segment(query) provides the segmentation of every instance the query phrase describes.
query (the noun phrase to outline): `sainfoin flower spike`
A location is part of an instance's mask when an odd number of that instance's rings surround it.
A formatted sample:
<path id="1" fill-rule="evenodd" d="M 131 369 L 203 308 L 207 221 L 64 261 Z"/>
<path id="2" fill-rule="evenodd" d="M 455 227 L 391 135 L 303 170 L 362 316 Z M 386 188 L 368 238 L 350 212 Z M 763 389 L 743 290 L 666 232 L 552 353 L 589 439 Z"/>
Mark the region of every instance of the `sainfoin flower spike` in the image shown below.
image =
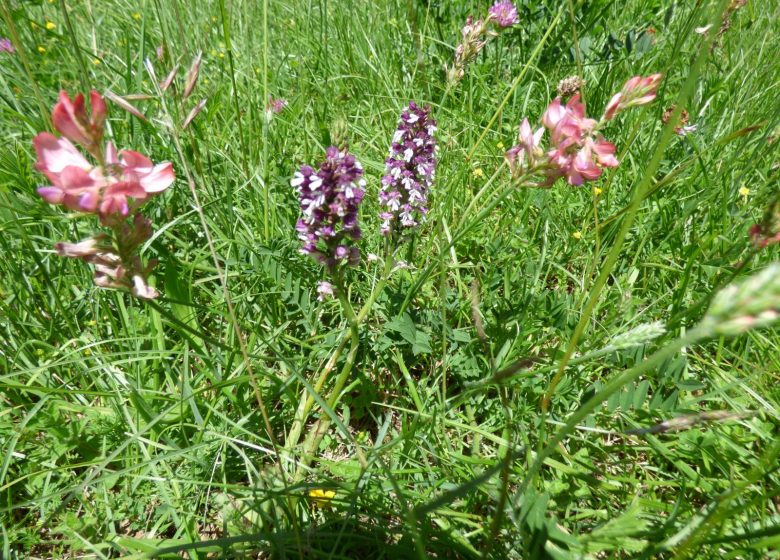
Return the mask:
<path id="1" fill-rule="evenodd" d="M 175 179 L 172 165 L 168 162 L 156 165 L 146 156 L 131 150 L 117 151 L 111 141 L 102 146 L 106 108 L 103 98 L 96 91 L 90 93 L 91 115 L 87 114 L 83 95 L 79 94 L 73 100 L 63 91 L 53 110 L 52 121 L 62 137 L 46 132 L 39 133 L 33 141 L 37 157 L 36 169 L 46 176 L 51 185 L 39 187 L 38 193 L 47 203 L 64 206 L 74 211 L 98 216 L 101 224 L 111 229 L 113 236 L 102 233 L 75 244 L 62 242 L 56 245 L 57 252 L 62 256 L 81 259 L 95 266 L 94 282 L 100 287 L 126 289 L 141 299 L 157 297 L 157 292 L 147 284 L 146 279 L 155 262 L 144 265 L 137 253 L 140 246 L 152 236 L 151 222 L 138 213 L 140 206 L 151 197 L 167 189 Z M 93 157 L 93 161 L 88 160 L 76 147 L 73 142 L 82 145 Z"/>
<path id="2" fill-rule="evenodd" d="M 402 112 L 397 129 L 392 139 L 389 156 L 386 160 L 386 173 L 382 178 L 382 186 L 379 194 L 381 229 L 382 234 L 388 236 L 394 233 L 402 234 L 416 227 L 424 220 L 428 210 L 427 206 L 428 194 L 435 176 L 437 147 L 434 135 L 436 131 L 436 124 L 430 115 L 431 111 L 430 107 L 421 108 L 411 101 L 407 108 Z"/>
<path id="3" fill-rule="evenodd" d="M 628 80 L 624 85 L 621 91 L 613 96 L 606 106 L 603 118 L 605 120 L 610 120 L 616 116 L 619 112 L 631 107 L 644 105 L 653 101 L 662 78 L 662 74 L 655 74 L 645 77 L 636 76 Z"/>
<path id="4" fill-rule="evenodd" d="M 579 186 L 585 182 L 597 179 L 602 173 L 603 168 L 616 167 L 620 164 L 615 156 L 616 146 L 601 135 L 600 129 L 621 110 L 651 102 L 655 98 L 656 90 L 661 78 L 660 73 L 646 78 L 636 77 L 628 81 L 621 92 L 609 102 L 602 118 L 598 121 L 588 117 L 579 93 L 575 93 L 564 106 L 558 97 L 550 103 L 541 119 L 544 127 L 533 132 L 528 120 L 524 119 L 520 126 L 519 143 L 508 150 L 505 156 L 513 179 L 524 186 L 539 187 L 550 187 L 558 178 L 565 178 L 570 185 Z M 540 145 L 545 128 L 550 133 L 550 142 L 546 150 Z"/>
<path id="5" fill-rule="evenodd" d="M 461 80 L 465 74 L 465 68 L 480 52 L 490 38 L 499 35 L 495 28 L 499 31 L 519 23 L 519 19 L 516 8 L 510 0 L 499 0 L 489 9 L 487 18 L 478 18 L 468 17 L 465 25 L 461 30 L 462 39 L 455 52 L 455 60 L 451 66 L 445 65 L 448 80 L 450 84 L 454 84 Z"/>
<path id="6" fill-rule="evenodd" d="M 363 177 L 363 168 L 352 154 L 332 146 L 326 150 L 326 158 L 316 171 L 308 165 L 303 165 L 295 174 L 290 184 L 298 190 L 302 215 L 297 224 L 296 229 L 303 244 L 301 252 L 310 255 L 332 274 L 340 264 L 356 265 L 360 258 L 359 248 L 354 244 L 362 237 L 358 221 L 358 211 L 365 194 L 365 181 Z"/>

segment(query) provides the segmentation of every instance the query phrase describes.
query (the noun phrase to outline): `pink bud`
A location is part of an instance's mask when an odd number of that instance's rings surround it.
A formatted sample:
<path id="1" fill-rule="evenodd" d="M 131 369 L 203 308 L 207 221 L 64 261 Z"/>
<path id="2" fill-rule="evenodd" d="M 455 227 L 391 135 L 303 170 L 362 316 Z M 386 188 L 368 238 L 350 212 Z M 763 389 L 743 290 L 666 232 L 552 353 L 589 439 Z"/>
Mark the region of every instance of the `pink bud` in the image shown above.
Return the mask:
<path id="1" fill-rule="evenodd" d="M 52 112 L 52 121 L 56 129 L 69 140 L 80 144 L 93 154 L 97 153 L 103 134 L 103 129 L 106 113 L 106 105 L 99 93 L 94 90 L 90 92 L 91 115 L 87 117 L 84 94 L 77 94 L 72 101 L 64 89 L 60 93 L 59 100 Z"/>
<path id="2" fill-rule="evenodd" d="M 610 100 L 607 105 L 605 109 L 604 116 L 604 120 L 611 120 L 616 115 L 618 111 L 619 105 L 622 99 L 622 93 L 616 93 Z"/>

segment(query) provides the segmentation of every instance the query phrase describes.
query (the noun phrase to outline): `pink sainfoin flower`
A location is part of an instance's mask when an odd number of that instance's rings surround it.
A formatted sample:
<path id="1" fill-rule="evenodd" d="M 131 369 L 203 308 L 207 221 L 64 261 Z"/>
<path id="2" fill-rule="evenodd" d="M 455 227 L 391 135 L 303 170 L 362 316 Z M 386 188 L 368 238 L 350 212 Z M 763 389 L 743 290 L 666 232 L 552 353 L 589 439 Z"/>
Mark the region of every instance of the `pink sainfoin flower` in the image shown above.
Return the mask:
<path id="1" fill-rule="evenodd" d="M 481 19 L 474 21 L 472 17 L 468 17 L 465 25 L 461 31 L 462 39 L 455 52 L 455 59 L 453 65 L 445 67 L 449 82 L 452 84 L 459 82 L 465 74 L 465 68 L 477 55 L 485 45 L 490 34 L 486 22 Z"/>
<path id="2" fill-rule="evenodd" d="M 470 15 L 467 19 L 466 24 L 461 30 L 461 41 L 456 49 L 454 62 L 451 66 L 445 65 L 448 80 L 451 85 L 460 81 L 465 74 L 465 69 L 468 64 L 475 59 L 478 54 L 484 47 L 489 39 L 498 35 L 494 27 L 502 30 L 519 22 L 518 14 L 512 2 L 508 0 L 499 0 L 491 7 L 486 18 L 473 19 Z"/>
<path id="3" fill-rule="evenodd" d="M 0 52 L 14 53 L 15 49 L 12 43 L 9 39 L 5 38 L 0 38 Z"/>
<path id="4" fill-rule="evenodd" d="M 38 189 L 39 194 L 47 203 L 64 206 L 73 211 L 97 215 L 102 225 L 111 228 L 113 235 L 99 234 L 76 244 L 60 243 L 55 247 L 60 255 L 84 260 L 95 267 L 94 281 L 98 286 L 126 289 L 138 297 L 156 298 L 157 292 L 146 283 L 146 278 L 154 263 L 145 266 L 135 253 L 152 234 L 151 223 L 137 212 L 141 205 L 152 196 L 166 190 L 175 180 L 172 165 L 168 162 L 156 165 L 146 156 L 131 150 L 117 151 L 112 143 L 102 144 L 106 111 L 106 106 L 102 96 L 93 90 L 90 95 L 91 114 L 87 114 L 84 96 L 79 94 L 73 100 L 63 91 L 52 113 L 52 123 L 63 136 L 57 137 L 47 132 L 38 133 L 33 142 L 37 157 L 36 169 L 45 175 L 51 184 Z M 80 144 L 92 157 L 91 162 L 73 144 Z"/>
<path id="5" fill-rule="evenodd" d="M 651 102 L 655 99 L 657 90 L 662 78 L 662 74 L 655 74 L 645 77 L 641 77 L 637 76 L 630 79 L 625 83 L 621 91 L 613 96 L 606 106 L 603 118 L 606 120 L 610 120 L 621 111 L 631 107 L 644 105 Z"/>
<path id="6" fill-rule="evenodd" d="M 586 116 L 586 108 L 577 92 L 564 106 L 559 97 L 551 102 L 542 116 L 543 127 L 533 131 L 527 118 L 520 125 L 519 143 L 508 150 L 505 156 L 514 180 L 527 186 L 550 187 L 558 178 L 565 178 L 569 184 L 577 186 L 600 177 L 603 168 L 616 167 L 619 163 L 615 156 L 616 147 L 598 132 L 619 110 L 648 103 L 655 98 L 655 90 L 660 80 L 660 74 L 646 78 L 632 78 L 623 89 L 613 111 L 609 112 L 615 98 L 608 105 L 602 120 L 597 121 Z M 550 142 L 547 150 L 542 149 L 541 140 L 546 128 L 550 135 Z M 534 181 L 533 176 L 542 178 Z"/>
<path id="7" fill-rule="evenodd" d="M 106 146 L 102 165 L 91 165 L 67 138 L 59 138 L 45 132 L 35 136 L 34 146 L 39 159 L 35 167 L 50 180 L 52 185 L 38 188 L 38 194 L 50 204 L 61 204 L 73 211 L 98 214 L 103 225 L 109 225 L 116 220 L 126 218 L 150 197 L 168 188 L 175 179 L 171 163 L 155 165 L 146 157 L 136 151 L 124 150 L 118 154 L 110 141 Z"/>
<path id="8" fill-rule="evenodd" d="M 500 28 L 506 28 L 519 23 L 519 19 L 517 11 L 513 3 L 509 0 L 501 0 L 496 2 L 489 10 L 488 20 L 495 22 Z"/>
<path id="9" fill-rule="evenodd" d="M 585 181 L 596 179 L 602 174 L 602 167 L 616 167 L 619 161 L 614 157 L 615 146 L 596 133 L 596 121 L 585 116 L 585 105 L 581 102 L 579 94 L 575 94 L 563 108 L 558 98 L 549 106 L 542 119 L 544 125 L 551 133 L 551 149 L 547 154 L 551 166 L 547 172 L 548 180 L 553 182 L 559 177 L 565 177 L 571 185 L 580 186 Z"/>

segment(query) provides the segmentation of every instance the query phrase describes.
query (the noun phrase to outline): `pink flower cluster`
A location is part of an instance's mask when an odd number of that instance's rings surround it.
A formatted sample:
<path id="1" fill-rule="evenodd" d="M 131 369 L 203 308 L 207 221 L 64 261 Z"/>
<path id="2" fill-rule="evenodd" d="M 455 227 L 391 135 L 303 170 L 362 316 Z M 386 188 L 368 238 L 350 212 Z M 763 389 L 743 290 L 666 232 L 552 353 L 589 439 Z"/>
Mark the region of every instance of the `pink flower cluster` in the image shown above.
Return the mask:
<path id="1" fill-rule="evenodd" d="M 63 136 L 57 137 L 47 132 L 38 133 L 33 142 L 38 158 L 35 168 L 47 177 L 51 184 L 38 189 L 39 194 L 47 203 L 64 206 L 74 211 L 97 215 L 102 225 L 112 228 L 113 236 L 99 234 L 77 244 L 59 243 L 56 247 L 60 255 L 84 260 L 95 266 L 94 282 L 99 286 L 126 289 L 138 297 L 154 298 L 158 293 L 146 283 L 146 278 L 154 263 L 144 266 L 135 251 L 152 235 L 151 223 L 136 211 L 152 196 L 166 190 L 173 182 L 175 177 L 171 163 L 153 164 L 149 158 L 132 150 L 117 151 L 112 142 L 102 145 L 107 106 L 101 95 L 95 91 L 90 92 L 91 110 L 88 115 L 84 95 L 78 94 L 72 101 L 64 90 L 52 112 L 52 123 Z M 86 158 L 73 143 L 80 145 L 93 157 L 94 163 Z M 132 213 L 134 219 L 127 221 Z"/>
<path id="2" fill-rule="evenodd" d="M 465 68 L 476 57 L 491 37 L 497 36 L 497 30 L 490 28 L 492 24 L 500 30 L 508 28 L 519 23 L 519 17 L 516 9 L 511 0 L 497 0 L 488 12 L 488 16 L 484 19 L 475 19 L 470 15 L 461 31 L 462 39 L 455 52 L 455 60 L 452 66 L 445 66 L 449 82 L 453 84 L 461 80 L 465 74 Z"/>
<path id="3" fill-rule="evenodd" d="M 36 169 L 45 175 L 52 184 L 38 189 L 39 195 L 49 204 L 61 204 L 71 210 L 97 214 L 104 226 L 125 218 L 151 196 L 168 188 L 175 178 L 171 162 L 155 165 L 148 158 L 137 152 L 129 150 L 118 152 L 110 141 L 103 150 L 101 143 L 106 112 L 105 102 L 96 91 L 91 92 L 91 115 L 87 116 L 84 97 L 79 93 L 72 102 L 67 93 L 63 91 L 52 113 L 53 126 L 64 136 L 59 138 L 47 132 L 38 133 L 33 142 L 38 158 Z M 72 142 L 82 145 L 97 161 L 97 165 L 90 163 L 77 149 Z"/>
<path id="4" fill-rule="evenodd" d="M 627 108 L 647 104 L 654 99 L 662 75 L 658 74 L 646 78 L 636 77 L 627 82 L 620 93 L 616 94 L 608 104 L 600 121 L 587 117 L 585 105 L 577 92 L 564 106 L 559 96 L 550 103 L 542 117 L 543 126 L 533 131 L 527 118 L 520 124 L 519 143 L 508 150 L 505 156 L 514 180 L 534 187 L 549 187 L 560 178 L 565 178 L 569 184 L 577 186 L 600 177 L 604 168 L 617 167 L 619 163 L 615 156 L 616 147 L 599 133 L 600 129 L 619 112 Z M 540 146 L 545 128 L 550 134 L 550 145 L 546 151 Z M 541 176 L 541 180 L 531 182 L 533 175 Z"/>

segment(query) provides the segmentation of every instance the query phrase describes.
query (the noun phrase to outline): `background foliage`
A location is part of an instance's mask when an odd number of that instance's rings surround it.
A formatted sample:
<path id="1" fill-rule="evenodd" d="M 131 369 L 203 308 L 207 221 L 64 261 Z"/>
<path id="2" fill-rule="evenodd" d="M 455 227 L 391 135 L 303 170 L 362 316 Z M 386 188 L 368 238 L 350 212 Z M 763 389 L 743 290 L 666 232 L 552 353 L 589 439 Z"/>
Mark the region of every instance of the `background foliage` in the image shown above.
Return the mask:
<path id="1" fill-rule="evenodd" d="M 699 69 L 693 67 L 705 38 L 692 30 L 718 18 L 715 4 L 653 0 L 517 1 L 521 23 L 488 45 L 458 88 L 444 98 L 443 73 L 467 15 L 485 13 L 487 2 L 418 0 L 46 1 L 13 0 L 2 6 L 2 36 L 15 31 L 24 49 L 0 56 L 0 248 L 0 468 L 2 557 L 317 557 L 339 558 L 474 557 L 774 557 L 780 540 L 777 459 L 779 336 L 773 329 L 691 345 L 610 397 L 563 442 L 529 486 L 522 485 L 539 448 L 570 414 L 614 377 L 695 326 L 714 288 L 777 259 L 777 248 L 754 254 L 746 233 L 778 190 L 778 4 L 753 1 L 740 10 Z M 336 302 L 316 301 L 317 264 L 300 254 L 293 227 L 299 210 L 289 179 L 300 163 L 313 163 L 343 133 L 366 170 L 369 194 L 362 210 L 363 253 L 381 253 L 376 193 L 397 114 L 410 99 L 433 105 L 442 149 L 430 220 L 404 254 L 411 268 L 395 272 L 362 331 L 357 367 L 306 480 L 292 485 L 290 455 L 276 452 L 261 417 L 252 382 L 262 394 L 278 446 L 284 442 L 305 383 L 323 366 L 345 328 Z M 48 111 L 60 89 L 157 95 L 144 60 L 149 57 L 159 79 L 178 61 L 186 68 L 198 49 L 205 56 L 195 96 L 208 101 L 176 151 L 158 98 L 137 102 L 148 123 L 112 107 L 109 126 L 116 143 L 174 163 L 180 181 L 148 206 L 157 228 L 146 254 L 161 259 L 154 275 L 163 297 L 153 305 L 93 287 L 87 266 L 55 256 L 53 241 L 87 236 L 86 223 L 41 202 L 30 139 L 47 125 Z M 667 76 L 656 103 L 607 128 L 622 164 L 591 187 L 516 191 L 479 222 L 474 219 L 509 179 L 501 164 L 522 117 L 541 115 L 561 78 L 581 73 L 588 105 L 595 114 L 628 77 L 658 72 Z M 632 197 L 660 142 L 663 110 L 674 102 L 690 72 L 699 72 L 686 107 L 698 132 L 670 140 L 625 240 L 617 238 Z M 607 255 L 617 241 L 621 250 L 570 365 L 545 415 L 539 406 Z M 247 369 L 202 224 L 181 169 L 190 170 L 249 355 Z M 679 415 L 728 410 L 736 417 L 678 432 L 627 435 Z M 365 262 L 349 276 L 352 301 L 362 303 L 378 278 L 380 265 Z M 615 337 L 654 320 L 666 324 L 667 334 L 615 349 Z M 289 99 L 289 108 L 268 122 L 264 108 L 269 95 Z M 506 366 L 517 370 L 502 386 L 485 382 Z M 190 106 L 174 99 L 168 112 L 182 118 Z M 366 470 L 355 460 L 355 445 L 369 458 Z M 336 495 L 315 500 L 309 491 L 332 490 Z M 475 330 L 475 314 L 484 325 L 484 339 Z M 453 231 L 469 230 L 450 248 Z M 481 190 L 497 170 L 494 186 Z"/>

